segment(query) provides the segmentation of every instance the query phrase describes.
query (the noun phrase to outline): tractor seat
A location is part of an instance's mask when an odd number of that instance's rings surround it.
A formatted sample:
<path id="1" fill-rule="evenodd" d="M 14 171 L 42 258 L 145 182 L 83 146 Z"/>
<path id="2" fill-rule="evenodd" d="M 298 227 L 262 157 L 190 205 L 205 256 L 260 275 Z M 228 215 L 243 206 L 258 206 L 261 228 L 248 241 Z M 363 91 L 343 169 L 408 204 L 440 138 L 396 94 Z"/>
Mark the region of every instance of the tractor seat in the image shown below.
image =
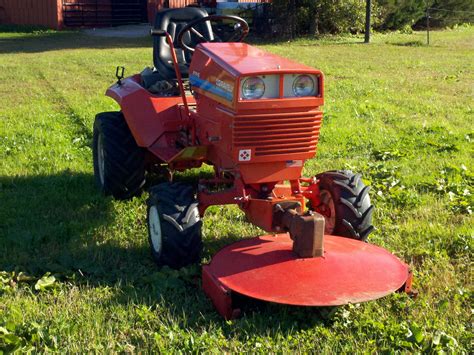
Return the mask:
<path id="1" fill-rule="evenodd" d="M 188 70 L 191 59 L 191 53 L 178 48 L 177 39 L 179 32 L 190 22 L 208 16 L 207 11 L 199 8 L 191 8 L 169 9 L 157 13 L 155 20 L 154 28 L 167 31 L 173 39 L 174 44 L 179 66 L 183 77 L 188 77 Z M 167 43 L 165 37 L 155 37 L 154 42 L 153 53 L 154 65 L 162 80 L 167 80 L 176 79 L 176 76 L 173 64 L 169 45 Z M 202 35 L 210 40 L 214 39 L 213 38 L 212 28 L 209 22 L 205 22 L 196 28 Z M 198 38 L 188 32 L 184 38 L 184 42 L 193 46 L 198 44 Z"/>

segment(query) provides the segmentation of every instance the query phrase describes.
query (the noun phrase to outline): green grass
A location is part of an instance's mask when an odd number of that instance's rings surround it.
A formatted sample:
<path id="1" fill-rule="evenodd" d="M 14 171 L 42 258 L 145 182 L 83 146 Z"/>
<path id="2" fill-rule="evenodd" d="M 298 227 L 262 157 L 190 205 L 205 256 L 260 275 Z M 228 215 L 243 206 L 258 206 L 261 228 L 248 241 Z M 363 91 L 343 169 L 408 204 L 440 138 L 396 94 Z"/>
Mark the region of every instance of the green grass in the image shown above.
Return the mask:
<path id="1" fill-rule="evenodd" d="M 316 41 L 305 39 L 290 43 L 260 45 L 265 49 L 324 70 L 326 77 L 325 119 L 317 157 L 306 164 L 305 173 L 310 176 L 325 170 L 347 168 L 362 172 L 372 186 L 371 197 L 377 208 L 375 223 L 377 228 L 370 240 L 400 256 L 413 267 L 419 296 L 415 301 L 404 294 L 395 294 L 371 303 L 319 310 L 268 305 L 249 309 L 243 318 L 230 322 L 222 321 L 199 288 L 200 275 L 198 266 L 178 271 L 156 269 L 149 255 L 145 227 L 145 195 L 123 203 L 99 195 L 94 187 L 90 146 L 93 120 L 97 112 L 118 109 L 115 103 L 102 94 L 114 80 L 115 65 L 125 65 L 129 75 L 151 64 L 150 39 L 105 39 L 72 32 L 0 32 L 0 353 L 11 349 L 70 352 L 108 351 L 219 352 L 405 352 L 432 351 L 471 352 L 473 339 L 471 325 L 473 236 L 473 172 L 474 27 L 432 33 L 432 46 L 423 46 L 424 34 L 376 34 L 371 45 L 362 45 L 360 37 L 331 37 Z M 213 207 L 207 212 L 203 231 L 205 242 L 204 263 L 224 244 L 261 232 L 245 222 L 242 214 L 235 207 Z M 199 172 L 193 171 L 186 176 L 197 180 Z"/>

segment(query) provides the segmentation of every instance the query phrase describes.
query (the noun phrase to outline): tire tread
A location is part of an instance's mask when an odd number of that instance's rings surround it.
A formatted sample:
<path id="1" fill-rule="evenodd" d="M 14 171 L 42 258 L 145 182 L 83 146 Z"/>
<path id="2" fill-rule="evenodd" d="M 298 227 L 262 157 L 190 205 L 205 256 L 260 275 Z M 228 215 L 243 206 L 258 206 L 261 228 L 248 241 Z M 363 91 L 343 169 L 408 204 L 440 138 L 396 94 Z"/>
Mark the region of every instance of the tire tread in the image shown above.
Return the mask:
<path id="1" fill-rule="evenodd" d="M 145 153 L 144 148 L 138 147 L 122 113 L 120 112 L 104 112 L 97 115 L 94 124 L 94 141 L 93 145 L 94 165 L 94 172 L 98 186 L 107 195 L 111 195 L 117 199 L 128 199 L 141 193 L 142 188 L 145 183 L 145 167 L 144 163 Z M 103 135 L 104 153 L 105 164 L 104 169 L 104 184 L 102 185 L 100 179 L 98 169 L 97 147 L 98 135 Z"/>
<path id="2" fill-rule="evenodd" d="M 374 208 L 371 204 L 369 194 L 370 187 L 365 185 L 360 174 L 355 174 L 348 170 L 338 170 L 336 171 L 330 171 L 319 174 L 316 176 L 320 184 L 320 189 L 329 191 L 333 199 L 335 205 L 336 220 L 334 234 L 359 240 L 366 241 L 369 235 L 374 229 L 372 222 L 372 217 Z"/>
<path id="3" fill-rule="evenodd" d="M 202 222 L 199 218 L 197 221 L 191 221 L 191 217 L 193 213 L 197 213 L 198 204 L 194 196 L 194 190 L 191 186 L 181 183 L 171 183 L 167 182 L 155 186 L 150 189 L 150 196 L 147 202 L 149 210 L 152 205 L 156 206 L 159 214 L 161 215 L 160 219 L 163 236 L 163 245 L 161 253 L 158 255 L 152 247 L 150 233 L 149 239 L 152 255 L 156 263 L 161 266 L 166 265 L 176 269 L 199 262 L 202 249 L 202 239 L 201 232 Z"/>

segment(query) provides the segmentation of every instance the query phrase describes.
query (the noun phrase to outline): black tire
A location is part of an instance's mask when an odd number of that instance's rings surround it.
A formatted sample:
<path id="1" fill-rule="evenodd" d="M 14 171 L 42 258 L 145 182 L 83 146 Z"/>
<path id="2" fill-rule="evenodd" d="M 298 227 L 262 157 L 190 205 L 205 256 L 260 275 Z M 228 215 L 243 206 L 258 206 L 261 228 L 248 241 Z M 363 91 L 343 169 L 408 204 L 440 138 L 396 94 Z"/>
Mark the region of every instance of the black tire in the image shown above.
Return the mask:
<path id="1" fill-rule="evenodd" d="M 186 184 L 180 183 L 162 183 L 155 186 L 150 189 L 150 196 L 147 202 L 148 207 L 147 214 L 148 237 L 152 255 L 156 263 L 160 266 L 166 265 L 172 268 L 177 269 L 199 262 L 202 249 L 202 241 L 201 232 L 202 222 L 199 215 L 198 207 L 198 203 L 194 196 L 194 192 L 192 187 Z"/>
<path id="2" fill-rule="evenodd" d="M 106 195 L 111 195 L 117 199 L 127 199 L 140 194 L 145 181 L 145 150 L 137 145 L 121 112 L 104 112 L 98 114 L 95 119 L 93 134 L 93 154 L 94 174 L 97 186 Z"/>
<path id="3" fill-rule="evenodd" d="M 372 216 L 374 207 L 371 204 L 369 194 L 369 187 L 362 182 L 361 175 L 345 171 L 330 171 L 322 173 L 316 176 L 319 182 L 321 205 L 313 209 L 324 215 L 326 219 L 326 233 L 355 239 L 363 241 L 367 241 L 368 235 L 373 231 Z"/>

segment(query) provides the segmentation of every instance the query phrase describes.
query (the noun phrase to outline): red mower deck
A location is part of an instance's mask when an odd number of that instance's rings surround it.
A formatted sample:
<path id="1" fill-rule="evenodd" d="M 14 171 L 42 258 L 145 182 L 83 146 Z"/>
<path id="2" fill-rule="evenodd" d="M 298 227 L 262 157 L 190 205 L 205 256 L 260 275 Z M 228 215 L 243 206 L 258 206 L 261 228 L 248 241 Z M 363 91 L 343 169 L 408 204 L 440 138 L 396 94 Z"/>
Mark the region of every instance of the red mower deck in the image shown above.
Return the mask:
<path id="1" fill-rule="evenodd" d="M 220 250 L 213 258 L 210 264 L 203 267 L 203 288 L 221 314 L 228 319 L 238 316 L 239 310 L 233 309 L 231 294 L 233 292 L 253 298 L 276 303 L 303 306 L 335 306 L 351 303 L 363 302 L 380 298 L 401 289 L 411 287 L 411 274 L 407 265 L 386 250 L 374 245 L 351 239 L 327 235 L 324 240 L 324 257 L 300 259 L 292 250 L 292 242 L 287 233 L 275 235 L 267 235 L 237 242 Z"/>

